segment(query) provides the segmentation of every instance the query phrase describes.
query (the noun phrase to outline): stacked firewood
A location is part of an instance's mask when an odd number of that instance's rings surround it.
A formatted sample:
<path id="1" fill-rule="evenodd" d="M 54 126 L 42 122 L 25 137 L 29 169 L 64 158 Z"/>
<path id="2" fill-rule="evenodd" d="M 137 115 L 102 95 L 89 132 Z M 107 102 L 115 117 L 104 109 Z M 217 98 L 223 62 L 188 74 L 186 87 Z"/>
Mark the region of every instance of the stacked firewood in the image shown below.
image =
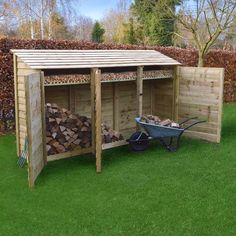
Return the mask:
<path id="1" fill-rule="evenodd" d="M 57 104 L 46 103 L 46 144 L 47 154 L 50 155 L 66 152 L 81 148 L 87 148 L 91 146 L 91 119 L 85 116 L 81 116 L 77 114 L 74 114 L 70 111 L 64 108 L 59 107 Z M 124 138 L 119 132 L 113 130 L 107 125 L 104 122 L 101 127 L 102 129 L 102 143 L 108 143 L 121 140 Z"/>
<path id="2" fill-rule="evenodd" d="M 77 114 L 73 114 L 68 110 L 64 108 L 60 108 L 57 104 L 53 104 L 47 103 L 46 106 L 46 146 L 48 154 L 49 155 L 60 153 L 73 150 L 76 148 L 87 148 L 91 146 L 91 119 Z"/>
<path id="3" fill-rule="evenodd" d="M 165 119 L 161 120 L 158 116 L 150 115 L 143 115 L 141 118 L 141 122 L 142 122 L 158 125 L 170 127 L 176 128 L 180 128 L 180 125 L 177 123 L 169 119 Z"/>
<path id="4" fill-rule="evenodd" d="M 118 132 L 113 130 L 107 125 L 104 122 L 102 125 L 102 142 L 105 143 L 109 143 L 117 141 L 122 140 L 124 139 L 122 135 Z"/>

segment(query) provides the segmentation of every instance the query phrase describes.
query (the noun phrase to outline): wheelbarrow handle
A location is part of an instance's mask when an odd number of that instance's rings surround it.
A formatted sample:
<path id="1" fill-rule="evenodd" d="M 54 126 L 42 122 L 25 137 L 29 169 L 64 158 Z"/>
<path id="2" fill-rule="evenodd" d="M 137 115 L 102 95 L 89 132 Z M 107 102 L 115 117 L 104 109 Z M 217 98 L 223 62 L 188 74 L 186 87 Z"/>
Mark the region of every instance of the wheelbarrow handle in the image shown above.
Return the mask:
<path id="1" fill-rule="evenodd" d="M 193 126 L 197 124 L 207 122 L 204 120 L 200 121 L 197 121 L 191 124 L 184 128 L 184 130 L 186 130 Z"/>
<path id="2" fill-rule="evenodd" d="M 189 121 L 189 120 L 198 119 L 198 117 L 191 117 L 193 118 L 189 118 L 185 120 L 178 124 L 181 125 Z"/>

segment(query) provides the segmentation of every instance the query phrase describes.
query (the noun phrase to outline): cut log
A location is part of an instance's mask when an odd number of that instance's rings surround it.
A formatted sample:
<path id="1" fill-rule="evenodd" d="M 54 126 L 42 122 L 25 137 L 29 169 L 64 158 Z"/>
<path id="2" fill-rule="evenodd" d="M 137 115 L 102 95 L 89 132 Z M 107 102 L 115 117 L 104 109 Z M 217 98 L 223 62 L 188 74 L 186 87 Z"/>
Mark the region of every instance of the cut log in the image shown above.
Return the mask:
<path id="1" fill-rule="evenodd" d="M 91 119 L 85 116 L 81 116 L 73 113 L 65 108 L 61 108 L 56 104 L 47 103 L 46 106 L 46 149 L 48 155 L 53 155 L 55 154 L 73 150 L 78 149 L 90 147 L 92 142 L 91 137 Z M 113 130 L 106 125 L 102 124 L 102 138 L 103 142 L 107 143 L 122 140 L 123 136 L 118 132 Z"/>

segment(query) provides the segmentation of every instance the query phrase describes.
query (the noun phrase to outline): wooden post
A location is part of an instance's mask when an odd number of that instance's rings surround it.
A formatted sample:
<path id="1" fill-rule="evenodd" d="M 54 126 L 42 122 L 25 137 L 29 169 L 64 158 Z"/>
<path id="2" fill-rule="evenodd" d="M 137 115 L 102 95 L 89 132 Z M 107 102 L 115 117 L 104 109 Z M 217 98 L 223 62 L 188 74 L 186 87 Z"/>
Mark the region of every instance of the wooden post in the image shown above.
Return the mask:
<path id="1" fill-rule="evenodd" d="M 150 80 L 149 88 L 150 86 L 149 90 L 150 88 L 150 114 L 154 115 L 154 88 L 155 84 L 153 83 L 156 81 Z"/>
<path id="2" fill-rule="evenodd" d="M 172 113 L 172 119 L 176 122 L 178 122 L 179 117 L 178 116 L 178 108 L 179 110 L 178 106 L 179 92 L 179 67 L 177 66 L 175 66 L 173 76 L 173 96 Z"/>
<path id="3" fill-rule="evenodd" d="M 96 170 L 98 173 L 101 172 L 101 159 L 102 149 L 101 128 L 101 72 L 102 71 L 97 68 L 93 68 L 92 70 L 91 68 L 91 99 L 92 119 L 92 147 L 94 151 L 96 158 Z"/>
<path id="4" fill-rule="evenodd" d="M 18 95 L 18 86 L 17 69 L 17 59 L 16 55 L 13 56 L 14 64 L 14 87 L 15 103 L 15 123 L 16 135 L 17 151 L 17 155 L 19 158 L 20 154 L 20 145 L 19 128 L 19 112 Z"/>
<path id="5" fill-rule="evenodd" d="M 41 71 L 40 81 L 41 85 L 41 104 L 42 120 L 42 135 L 43 147 L 43 151 L 44 165 L 48 164 L 47 163 L 47 159 L 46 142 L 46 124 L 45 107 L 45 96 L 44 79 L 44 73 L 45 72 Z"/>
<path id="6" fill-rule="evenodd" d="M 92 153 L 95 154 L 95 85 L 94 87 L 95 79 L 95 74 L 96 70 L 95 69 L 91 69 L 90 78 L 90 83 L 91 99 L 91 133 L 92 149 Z"/>
<path id="7" fill-rule="evenodd" d="M 218 123 L 217 134 L 217 138 L 216 142 L 219 143 L 220 143 L 221 138 L 222 122 L 222 118 L 223 110 L 222 112 L 223 106 L 223 102 L 224 86 L 224 72 L 225 74 L 223 67 L 220 72 L 219 78 L 220 84 L 219 98 L 219 102 L 218 119 Z"/>
<path id="8" fill-rule="evenodd" d="M 137 90 L 137 115 L 139 118 L 142 114 L 143 102 L 143 67 L 141 66 L 140 65 L 137 69 L 137 78 L 136 82 Z M 139 126 L 137 124 L 137 130 L 139 130 Z"/>

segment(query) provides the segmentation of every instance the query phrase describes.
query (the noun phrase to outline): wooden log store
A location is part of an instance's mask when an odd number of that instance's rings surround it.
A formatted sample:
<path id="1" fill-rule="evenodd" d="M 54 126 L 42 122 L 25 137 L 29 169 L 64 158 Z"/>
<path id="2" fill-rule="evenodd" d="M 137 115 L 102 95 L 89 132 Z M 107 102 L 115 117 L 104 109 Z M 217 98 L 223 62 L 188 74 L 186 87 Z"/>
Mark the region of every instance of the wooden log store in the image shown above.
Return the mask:
<path id="1" fill-rule="evenodd" d="M 96 171 L 101 173 L 102 163 L 102 150 L 127 144 L 125 140 L 137 129 L 134 118 L 143 114 L 153 114 L 163 118 L 168 118 L 178 121 L 185 118 L 196 116 L 207 121 L 187 132 L 188 136 L 214 142 L 220 142 L 221 132 L 221 122 L 223 91 L 224 69 L 220 68 L 204 68 L 182 67 L 179 62 L 154 50 L 12 50 L 14 57 L 14 72 L 15 92 L 17 155 L 19 156 L 25 145 L 25 140 L 28 140 L 28 175 L 29 185 L 33 186 L 36 179 L 48 161 L 52 161 L 87 153 L 93 153 L 96 158 Z"/>

